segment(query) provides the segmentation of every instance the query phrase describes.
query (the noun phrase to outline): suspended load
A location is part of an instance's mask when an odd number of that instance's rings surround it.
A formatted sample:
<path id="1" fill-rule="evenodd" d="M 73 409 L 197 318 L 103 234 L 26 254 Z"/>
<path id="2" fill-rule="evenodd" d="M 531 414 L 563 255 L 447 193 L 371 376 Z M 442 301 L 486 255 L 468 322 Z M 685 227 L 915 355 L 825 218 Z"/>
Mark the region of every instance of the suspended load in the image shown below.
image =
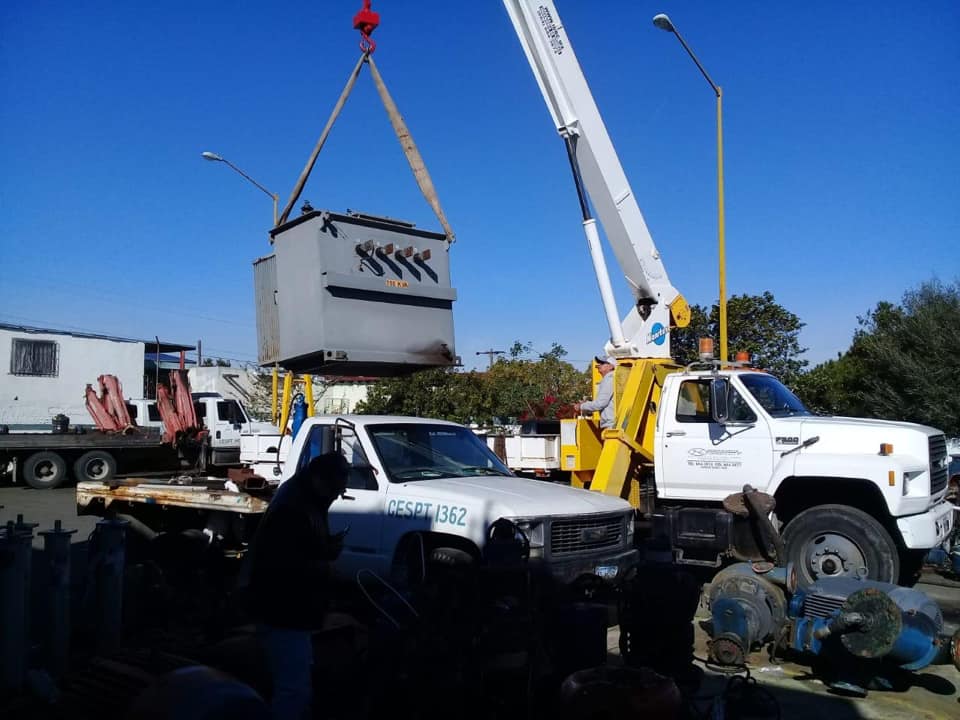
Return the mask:
<path id="1" fill-rule="evenodd" d="M 450 284 L 449 249 L 455 239 L 423 160 L 373 58 L 375 44 L 370 36 L 380 20 L 367 1 L 352 23 L 360 31 L 362 52 L 270 236 L 274 252 L 254 262 L 259 364 L 280 366 L 294 372 L 351 376 L 389 376 L 458 363 L 454 348 L 452 306 L 457 294 Z M 371 215 L 318 211 L 306 204 L 298 218 L 289 219 L 331 130 L 364 66 L 369 66 L 375 87 L 416 181 L 445 233 L 441 234 L 418 229 L 411 223 Z"/>
<path id="2" fill-rule="evenodd" d="M 457 294 L 451 284 L 446 235 L 417 229 L 411 223 L 356 213 L 344 214 L 313 210 L 271 230 L 275 252 L 254 262 L 260 365 L 277 364 L 292 371 L 321 374 L 387 376 L 455 363 L 452 306 Z"/>

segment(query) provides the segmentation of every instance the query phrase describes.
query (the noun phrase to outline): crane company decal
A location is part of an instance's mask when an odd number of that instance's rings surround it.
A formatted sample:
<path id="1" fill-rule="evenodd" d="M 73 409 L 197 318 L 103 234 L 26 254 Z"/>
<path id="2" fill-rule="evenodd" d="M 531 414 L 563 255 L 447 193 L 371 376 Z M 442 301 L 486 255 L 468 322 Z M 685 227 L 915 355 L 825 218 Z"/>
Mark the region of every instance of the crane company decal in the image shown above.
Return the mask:
<path id="1" fill-rule="evenodd" d="M 460 506 L 400 499 L 390 499 L 386 506 L 386 516 L 409 520 L 423 519 L 432 521 L 435 525 L 444 525 L 462 527 L 466 527 L 467 508 Z"/>
<path id="2" fill-rule="evenodd" d="M 387 287 L 398 288 L 409 288 L 409 282 L 404 280 L 386 279 L 385 283 Z"/>
<path id="3" fill-rule="evenodd" d="M 651 333 L 648 335 L 647 342 L 657 345 L 663 345 L 669 333 L 669 329 L 662 324 L 658 322 L 651 327 Z"/>
<path id="4" fill-rule="evenodd" d="M 558 55 L 562 54 L 564 49 L 564 45 L 548 8 L 542 5 L 538 8 L 537 15 L 542 25 L 546 36 L 553 52 Z"/>
<path id="5" fill-rule="evenodd" d="M 741 451 L 734 449 L 692 448 L 688 450 L 687 463 L 688 467 L 707 470 L 724 470 L 742 467 Z"/>

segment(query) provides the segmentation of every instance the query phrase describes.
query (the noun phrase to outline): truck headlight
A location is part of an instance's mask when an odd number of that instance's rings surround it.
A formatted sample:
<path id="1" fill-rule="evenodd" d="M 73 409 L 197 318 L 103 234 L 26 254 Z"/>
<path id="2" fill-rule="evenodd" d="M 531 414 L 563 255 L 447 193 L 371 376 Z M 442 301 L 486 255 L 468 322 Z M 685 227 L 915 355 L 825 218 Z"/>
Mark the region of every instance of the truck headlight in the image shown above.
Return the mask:
<path id="1" fill-rule="evenodd" d="M 635 518 L 633 512 L 625 518 L 626 526 L 626 543 L 627 547 L 632 547 L 634 538 L 635 528 Z"/>
<path id="2" fill-rule="evenodd" d="M 538 519 L 515 519 L 514 522 L 517 526 L 526 536 L 529 542 L 531 548 L 544 548 L 544 525 L 542 520 Z"/>
<path id="3" fill-rule="evenodd" d="M 905 496 L 910 494 L 911 488 L 923 472 L 921 471 L 908 472 L 903 472 L 902 485 L 902 495 Z"/>

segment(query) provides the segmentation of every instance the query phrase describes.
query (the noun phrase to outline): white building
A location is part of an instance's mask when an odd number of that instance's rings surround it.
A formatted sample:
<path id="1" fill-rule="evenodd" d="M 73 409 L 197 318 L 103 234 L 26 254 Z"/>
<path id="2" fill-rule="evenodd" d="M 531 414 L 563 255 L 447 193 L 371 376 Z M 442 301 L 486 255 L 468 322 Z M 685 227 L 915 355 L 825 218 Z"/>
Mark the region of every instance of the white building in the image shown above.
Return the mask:
<path id="1" fill-rule="evenodd" d="M 191 347 L 145 341 L 101 335 L 0 323 L 0 425 L 8 425 L 11 430 L 45 430 L 51 428 L 51 419 L 58 414 L 66 415 L 74 425 L 91 425 L 92 421 L 85 407 L 85 387 L 90 383 L 97 390 L 97 377 L 106 374 L 115 375 L 120 380 L 125 398 L 140 398 L 144 393 L 145 358 L 150 353 L 192 349 Z"/>
<path id="2" fill-rule="evenodd" d="M 317 376 L 315 380 L 315 388 L 314 393 L 315 407 L 317 414 L 347 414 L 355 412 L 358 403 L 367 399 L 369 387 L 378 379 L 370 377 Z"/>

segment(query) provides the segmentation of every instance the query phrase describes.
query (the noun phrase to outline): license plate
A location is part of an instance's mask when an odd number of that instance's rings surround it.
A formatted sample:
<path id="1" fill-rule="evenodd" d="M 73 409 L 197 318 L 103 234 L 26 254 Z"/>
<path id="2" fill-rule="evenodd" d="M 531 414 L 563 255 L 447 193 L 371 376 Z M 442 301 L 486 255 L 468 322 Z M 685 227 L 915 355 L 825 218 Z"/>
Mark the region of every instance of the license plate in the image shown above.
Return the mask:
<path id="1" fill-rule="evenodd" d="M 615 579 L 618 573 L 618 566 L 614 565 L 602 565 L 595 568 L 595 574 L 603 579 Z"/>

